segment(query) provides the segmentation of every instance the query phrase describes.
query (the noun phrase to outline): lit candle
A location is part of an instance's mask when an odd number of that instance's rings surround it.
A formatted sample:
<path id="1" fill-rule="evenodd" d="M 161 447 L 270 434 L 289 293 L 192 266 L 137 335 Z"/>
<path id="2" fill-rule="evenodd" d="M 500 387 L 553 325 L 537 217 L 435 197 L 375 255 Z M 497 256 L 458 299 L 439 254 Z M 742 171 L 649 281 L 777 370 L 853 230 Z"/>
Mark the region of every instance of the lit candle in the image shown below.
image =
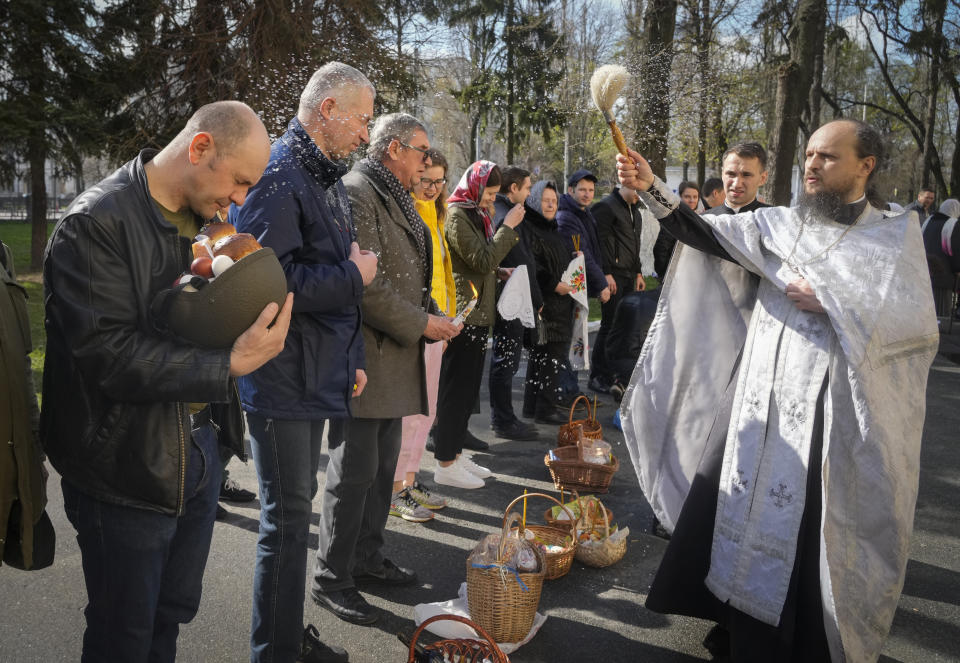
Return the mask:
<path id="1" fill-rule="evenodd" d="M 522 526 L 522 528 L 525 528 L 526 517 L 527 507 L 527 500 L 528 499 L 524 498 L 523 503 Z M 526 496 L 528 491 L 524 488 L 524 496 Z"/>
<path id="2" fill-rule="evenodd" d="M 469 301 L 467 305 L 452 321 L 454 325 L 462 324 L 474 309 L 478 302 L 478 293 L 472 281 L 468 281 L 472 290 L 473 298 Z"/>

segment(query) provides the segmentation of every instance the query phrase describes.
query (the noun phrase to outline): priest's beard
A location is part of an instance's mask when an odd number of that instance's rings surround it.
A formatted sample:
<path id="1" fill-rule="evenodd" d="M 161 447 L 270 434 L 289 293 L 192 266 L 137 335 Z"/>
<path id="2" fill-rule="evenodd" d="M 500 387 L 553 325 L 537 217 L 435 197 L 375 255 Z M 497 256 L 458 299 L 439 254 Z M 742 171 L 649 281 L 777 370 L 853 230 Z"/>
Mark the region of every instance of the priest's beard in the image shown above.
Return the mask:
<path id="1" fill-rule="evenodd" d="M 827 190 L 822 190 L 812 193 L 801 191 L 798 197 L 797 206 L 802 216 L 810 221 L 821 222 L 825 220 L 837 220 L 843 218 L 845 210 L 845 194 L 840 192 Z"/>

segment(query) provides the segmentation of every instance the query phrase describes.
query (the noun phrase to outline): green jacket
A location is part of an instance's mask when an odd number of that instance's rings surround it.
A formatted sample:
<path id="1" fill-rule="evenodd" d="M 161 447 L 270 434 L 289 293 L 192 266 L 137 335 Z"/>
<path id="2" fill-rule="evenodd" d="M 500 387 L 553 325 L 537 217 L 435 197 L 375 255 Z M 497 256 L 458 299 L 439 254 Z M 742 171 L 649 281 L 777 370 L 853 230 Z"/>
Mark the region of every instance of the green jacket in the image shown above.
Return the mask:
<path id="1" fill-rule="evenodd" d="M 476 288 L 480 297 L 477 306 L 464 322 L 476 326 L 491 326 L 495 321 L 496 287 L 496 270 L 502 260 L 518 242 L 520 237 L 517 231 L 502 223 L 490 241 L 486 239 L 481 219 L 476 211 L 452 206 L 448 210 L 445 232 L 451 255 L 452 267 L 457 294 L 457 311 L 463 311 L 472 297 L 470 281 Z"/>
<path id="2" fill-rule="evenodd" d="M 39 415 L 29 355 L 32 348 L 26 305 L 27 293 L 17 281 L 12 258 L 7 246 L 0 244 L 0 349 L 0 559 L 16 559 L 22 561 L 23 568 L 29 569 L 34 566 L 34 527 L 40 520 L 46 504 L 45 482 L 46 478 L 42 465 L 43 456 L 38 446 Z M 8 525 L 19 521 L 19 531 L 8 531 Z"/>

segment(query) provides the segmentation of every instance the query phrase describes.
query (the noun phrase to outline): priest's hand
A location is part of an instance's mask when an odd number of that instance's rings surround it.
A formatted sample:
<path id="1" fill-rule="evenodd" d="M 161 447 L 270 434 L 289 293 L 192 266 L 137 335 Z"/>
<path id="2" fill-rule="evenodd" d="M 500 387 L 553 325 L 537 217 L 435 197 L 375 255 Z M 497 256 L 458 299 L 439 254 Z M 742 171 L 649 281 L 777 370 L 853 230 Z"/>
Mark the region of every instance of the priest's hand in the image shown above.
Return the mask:
<path id="1" fill-rule="evenodd" d="M 799 279 L 786 286 L 785 291 L 786 296 L 790 299 L 799 310 L 817 313 L 825 313 L 825 311 L 809 283 L 804 279 Z"/>
<path id="2" fill-rule="evenodd" d="M 637 152 L 628 149 L 629 158 L 618 154 L 617 161 L 618 178 L 621 184 L 625 187 L 640 191 L 647 191 L 654 181 L 654 175 L 648 162 Z"/>

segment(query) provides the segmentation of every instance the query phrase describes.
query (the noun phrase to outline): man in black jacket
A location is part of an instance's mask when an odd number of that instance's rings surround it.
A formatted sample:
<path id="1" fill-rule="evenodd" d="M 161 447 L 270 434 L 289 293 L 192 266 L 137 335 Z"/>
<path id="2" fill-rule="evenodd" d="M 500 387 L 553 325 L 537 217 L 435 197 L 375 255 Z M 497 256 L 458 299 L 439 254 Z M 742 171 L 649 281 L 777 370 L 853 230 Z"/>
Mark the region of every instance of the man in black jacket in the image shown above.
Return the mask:
<path id="1" fill-rule="evenodd" d="M 281 310 L 272 302 L 228 350 L 201 349 L 165 333 L 150 309 L 156 295 L 167 288 L 189 267 L 191 243 L 200 223 L 231 203 L 241 204 L 266 167 L 270 145 L 265 128 L 250 108 L 238 102 L 220 102 L 201 107 L 172 142 L 159 152 L 147 150 L 74 200 L 52 234 L 44 261 L 47 341 L 41 434 L 46 453 L 62 477 L 65 512 L 77 531 L 88 597 L 82 662 L 175 661 L 179 624 L 191 621 L 198 608 L 219 491 L 220 473 L 214 418 L 227 444 L 242 445 L 242 423 L 232 379 L 250 372 L 281 352 L 293 307 L 290 295 Z"/>
<path id="2" fill-rule="evenodd" d="M 602 258 L 602 268 L 609 284 L 612 280 L 611 297 L 601 305 L 601 325 L 594 342 L 591 360 L 591 373 L 589 385 L 592 390 L 607 393 L 618 377 L 607 361 L 605 345 L 618 303 L 630 292 L 646 289 L 640 259 L 640 241 L 643 218 L 646 208 L 640 201 L 637 193 L 631 189 L 616 186 L 613 191 L 591 207 L 591 212 L 596 220 Z"/>
<path id="3" fill-rule="evenodd" d="M 513 379 L 519 368 L 523 344 L 524 328 L 519 319 L 503 320 L 498 311 L 493 329 L 493 339 L 489 377 L 489 393 L 491 412 L 491 428 L 498 437 L 517 440 L 529 440 L 537 438 L 537 427 L 521 421 L 514 412 L 512 402 Z M 508 166 L 502 169 L 502 181 L 501 188 L 495 199 L 494 227 L 498 228 L 509 211 L 517 204 L 525 201 L 531 190 L 530 172 L 517 166 Z M 543 300 L 536 279 L 536 264 L 528 242 L 528 232 L 520 230 L 521 239 L 501 262 L 501 266 L 510 269 L 526 264 L 530 288 L 531 298 L 535 312 L 542 308 Z"/>

